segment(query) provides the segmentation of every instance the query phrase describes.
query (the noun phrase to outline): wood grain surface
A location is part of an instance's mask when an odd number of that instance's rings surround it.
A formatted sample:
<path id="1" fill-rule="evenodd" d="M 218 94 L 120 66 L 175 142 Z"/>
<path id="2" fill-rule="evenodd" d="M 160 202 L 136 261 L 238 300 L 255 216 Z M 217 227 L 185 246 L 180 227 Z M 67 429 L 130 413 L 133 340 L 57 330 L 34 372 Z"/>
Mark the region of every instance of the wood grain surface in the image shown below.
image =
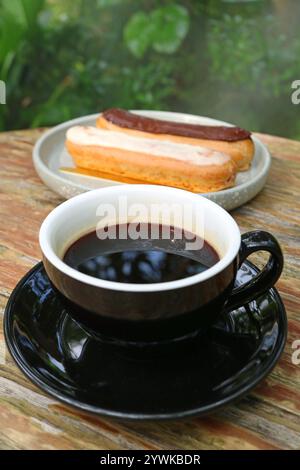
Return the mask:
<path id="1" fill-rule="evenodd" d="M 258 135 L 268 145 L 273 157 L 271 173 L 265 188 L 253 201 L 232 212 L 242 231 L 260 228 L 271 231 L 281 242 L 285 257 L 285 266 L 283 274 L 277 286 L 286 306 L 289 323 L 288 341 L 283 356 L 271 374 L 249 395 L 237 403 L 205 418 L 191 419 L 181 422 L 143 423 L 123 423 L 103 419 L 77 411 L 50 398 L 34 386 L 18 369 L 5 348 L 2 327 L 0 325 L 0 449 L 168 449 L 300 449 L 300 366 L 292 363 L 293 341 L 300 338 L 300 231 L 299 227 L 300 209 L 300 142 L 264 135 Z M 43 130 L 30 130 L 0 134 L 0 300 L 1 316 L 11 291 L 19 280 L 41 257 L 38 242 L 38 231 L 43 218 L 62 200 L 43 184 L 35 173 L 31 160 L 32 146 Z"/>

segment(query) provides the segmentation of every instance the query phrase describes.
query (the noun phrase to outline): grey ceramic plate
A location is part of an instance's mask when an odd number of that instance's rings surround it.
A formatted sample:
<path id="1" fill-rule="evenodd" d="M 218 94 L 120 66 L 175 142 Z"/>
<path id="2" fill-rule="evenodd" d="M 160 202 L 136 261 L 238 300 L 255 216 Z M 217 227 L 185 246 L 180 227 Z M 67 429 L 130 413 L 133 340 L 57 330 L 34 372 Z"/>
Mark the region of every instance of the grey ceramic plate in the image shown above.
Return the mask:
<path id="1" fill-rule="evenodd" d="M 59 172 L 59 168 L 65 166 L 74 166 L 72 160 L 64 146 L 66 130 L 70 127 L 76 125 L 94 125 L 99 113 L 64 122 L 53 128 L 44 134 L 37 142 L 33 151 L 33 161 L 37 172 L 45 184 L 57 193 L 65 198 L 69 198 L 81 193 L 92 189 L 114 185 L 125 184 L 114 181 L 87 176 L 77 175 Z M 238 207 L 250 200 L 264 187 L 270 167 L 271 158 L 267 149 L 257 137 L 252 137 L 255 144 L 255 155 L 251 167 L 248 171 L 238 173 L 235 186 L 231 188 L 217 192 L 206 194 L 204 195 L 214 201 L 223 207 L 228 210 Z M 230 126 L 231 124 L 209 118 L 186 114 L 160 111 L 134 111 L 134 112 L 151 117 L 197 124 L 214 125 L 226 125 Z"/>

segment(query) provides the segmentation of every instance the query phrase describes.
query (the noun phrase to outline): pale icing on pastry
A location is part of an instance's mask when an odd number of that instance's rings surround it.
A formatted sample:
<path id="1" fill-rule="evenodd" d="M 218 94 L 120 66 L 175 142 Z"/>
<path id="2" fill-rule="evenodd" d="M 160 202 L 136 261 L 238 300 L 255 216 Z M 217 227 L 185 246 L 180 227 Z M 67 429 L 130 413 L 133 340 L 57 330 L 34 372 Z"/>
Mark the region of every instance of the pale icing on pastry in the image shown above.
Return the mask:
<path id="1" fill-rule="evenodd" d="M 231 159 L 228 155 L 205 147 L 181 143 L 131 136 L 125 133 L 105 130 L 89 126 L 74 126 L 68 130 L 66 135 L 68 140 L 75 145 L 86 146 L 98 146 L 118 149 L 152 155 L 159 157 L 166 157 L 191 163 L 195 165 L 203 166 L 212 165 L 222 165 Z"/>

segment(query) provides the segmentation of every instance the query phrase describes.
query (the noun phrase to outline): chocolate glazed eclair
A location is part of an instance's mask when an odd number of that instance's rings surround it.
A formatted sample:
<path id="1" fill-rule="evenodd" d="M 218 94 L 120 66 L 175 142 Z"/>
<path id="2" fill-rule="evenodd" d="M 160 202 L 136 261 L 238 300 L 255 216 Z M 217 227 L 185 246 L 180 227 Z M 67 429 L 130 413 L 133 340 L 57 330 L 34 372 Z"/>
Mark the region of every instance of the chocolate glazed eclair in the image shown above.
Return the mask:
<path id="1" fill-rule="evenodd" d="M 112 108 L 102 113 L 97 120 L 97 127 L 108 130 L 127 133 L 134 136 L 171 141 L 175 143 L 183 143 L 210 148 L 230 155 L 237 165 L 238 171 L 248 170 L 254 154 L 254 145 L 251 137 L 251 133 L 238 127 L 216 126 L 209 126 L 161 120 L 146 117 L 139 115 L 117 108 Z"/>

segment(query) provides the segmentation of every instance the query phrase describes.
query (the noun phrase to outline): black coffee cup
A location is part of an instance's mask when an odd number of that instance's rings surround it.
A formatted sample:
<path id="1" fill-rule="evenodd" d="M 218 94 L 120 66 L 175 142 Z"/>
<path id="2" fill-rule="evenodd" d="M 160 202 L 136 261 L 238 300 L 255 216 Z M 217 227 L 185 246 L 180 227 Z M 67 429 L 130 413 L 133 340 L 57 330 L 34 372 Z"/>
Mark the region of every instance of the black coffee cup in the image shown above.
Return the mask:
<path id="1" fill-rule="evenodd" d="M 283 254 L 277 241 L 270 233 L 258 230 L 241 235 L 236 222 L 224 209 L 206 198 L 183 190 L 153 185 L 120 185 L 87 192 L 65 202 L 53 210 L 43 222 L 40 232 L 40 242 L 45 269 L 52 283 L 62 297 L 71 315 L 87 328 L 108 337 L 131 341 L 154 341 L 182 337 L 198 330 L 204 330 L 214 323 L 224 308 L 238 308 L 262 294 L 275 284 L 281 274 L 283 266 Z M 85 234 L 95 229 L 99 221 L 99 206 L 109 205 L 115 208 L 115 215 L 119 215 L 118 222 L 129 222 L 130 215 L 120 214 L 120 199 L 126 197 L 127 207 L 138 202 L 148 208 L 155 203 L 169 207 L 175 204 L 179 207 L 191 206 L 193 215 L 201 214 L 203 223 L 201 236 L 213 246 L 221 259 L 214 265 L 205 271 L 186 278 L 168 282 L 148 284 L 132 284 L 108 281 L 86 275 L 67 265 L 63 260 L 64 253 L 71 244 Z M 238 268 L 251 253 L 262 250 L 270 253 L 269 261 L 258 275 L 238 288 L 233 287 Z M 147 222 L 152 222 L 150 209 Z"/>

